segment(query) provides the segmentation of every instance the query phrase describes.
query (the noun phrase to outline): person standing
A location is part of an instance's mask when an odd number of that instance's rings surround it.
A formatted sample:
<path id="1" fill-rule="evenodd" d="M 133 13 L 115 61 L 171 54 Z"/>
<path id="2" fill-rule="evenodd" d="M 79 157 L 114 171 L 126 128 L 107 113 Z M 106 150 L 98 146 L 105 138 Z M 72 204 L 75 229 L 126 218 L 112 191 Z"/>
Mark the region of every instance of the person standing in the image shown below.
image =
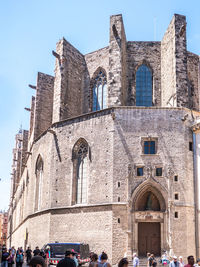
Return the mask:
<path id="1" fill-rule="evenodd" d="M 40 250 L 38 246 L 36 246 L 35 250 L 33 252 L 34 256 L 40 255 Z"/>
<path id="2" fill-rule="evenodd" d="M 149 259 L 151 255 L 151 253 L 147 253 L 147 267 L 149 267 Z"/>
<path id="3" fill-rule="evenodd" d="M 29 246 L 26 251 L 26 262 L 28 265 L 32 257 L 32 251 Z"/>
<path id="4" fill-rule="evenodd" d="M 75 261 L 76 267 L 80 266 L 79 265 L 78 261 L 76 256 L 77 254 L 74 249 L 70 250 L 73 252 L 73 260 Z"/>
<path id="5" fill-rule="evenodd" d="M 91 260 L 88 267 L 97 267 L 98 261 L 98 255 L 94 253 L 91 255 Z"/>
<path id="6" fill-rule="evenodd" d="M 181 256 L 179 256 L 179 265 L 180 267 L 184 267 L 184 265 L 185 265 L 183 261 L 183 257 Z"/>
<path id="7" fill-rule="evenodd" d="M 16 253 L 15 247 L 13 245 L 12 248 L 11 248 L 13 256 L 15 257 Z"/>
<path id="8" fill-rule="evenodd" d="M 47 248 L 45 251 L 45 255 L 46 257 L 45 258 L 46 266 L 49 266 L 49 259 L 51 255 L 50 252 L 50 248 Z"/>
<path id="9" fill-rule="evenodd" d="M 177 255 L 176 257 L 174 254 L 173 259 L 170 263 L 170 266 L 168 267 L 180 267 L 180 264 L 177 260 Z"/>
<path id="10" fill-rule="evenodd" d="M 24 259 L 22 249 L 21 251 L 19 247 L 16 254 L 16 267 L 22 267 L 22 266 Z"/>
<path id="11" fill-rule="evenodd" d="M 166 266 L 170 263 L 167 257 L 167 255 L 165 252 L 162 256 L 161 260 L 162 266 Z M 183 267 L 183 266 L 182 265 L 182 267 Z"/>
<path id="12" fill-rule="evenodd" d="M 7 267 L 8 265 L 8 260 L 9 254 L 7 250 L 7 248 L 4 248 L 2 251 L 2 258 L 1 267 Z"/>
<path id="13" fill-rule="evenodd" d="M 65 252 L 65 258 L 59 261 L 57 265 L 57 267 L 76 267 L 75 262 L 73 259 L 74 253 L 72 251 L 68 250 Z"/>
<path id="14" fill-rule="evenodd" d="M 101 256 L 100 260 L 102 261 L 98 262 L 98 267 L 111 267 L 110 263 L 108 261 L 107 262 L 108 258 L 107 254 L 103 252 L 101 255 Z"/>
<path id="15" fill-rule="evenodd" d="M 149 259 L 149 266 L 151 266 L 156 267 L 157 265 L 156 258 L 155 260 L 154 254 L 151 254 L 150 258 Z"/>
<path id="16" fill-rule="evenodd" d="M 133 267 L 139 267 L 139 258 L 138 258 L 136 253 L 133 253 Z"/>
<path id="17" fill-rule="evenodd" d="M 14 256 L 12 252 L 12 249 L 9 249 L 8 263 L 8 267 L 12 267 L 12 266 L 14 263 Z"/>
<path id="18" fill-rule="evenodd" d="M 189 263 L 184 266 L 185 267 L 193 267 L 194 265 L 194 256 L 191 255 L 187 257 L 188 262 Z"/>

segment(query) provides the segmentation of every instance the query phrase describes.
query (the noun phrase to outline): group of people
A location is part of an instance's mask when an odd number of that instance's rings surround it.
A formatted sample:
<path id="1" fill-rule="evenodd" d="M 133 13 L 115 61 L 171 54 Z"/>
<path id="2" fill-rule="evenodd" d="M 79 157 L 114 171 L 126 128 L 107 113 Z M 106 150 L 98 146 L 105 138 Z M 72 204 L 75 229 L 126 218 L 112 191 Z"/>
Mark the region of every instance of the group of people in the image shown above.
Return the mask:
<path id="1" fill-rule="evenodd" d="M 15 263 L 17 267 L 22 267 L 23 262 L 26 257 L 26 263 L 31 267 L 44 267 L 48 266 L 49 250 L 44 251 L 39 249 L 37 246 L 33 252 L 29 246 L 25 252 L 24 252 L 21 246 L 17 250 L 13 247 L 8 250 L 4 246 L 1 251 L 1 267 L 11 267 Z M 196 265 L 193 256 L 187 256 L 188 263 L 184 264 L 182 255 L 178 258 L 174 255 L 171 262 L 165 253 L 159 261 L 160 264 L 165 267 L 200 267 L 200 259 L 197 259 Z M 108 261 L 108 255 L 103 251 L 99 256 L 95 253 L 91 253 L 90 258 L 90 262 L 88 267 L 112 267 Z M 73 250 L 67 250 L 65 254 L 65 258 L 58 262 L 57 267 L 78 267 L 79 264 L 77 258 L 77 253 Z M 147 267 L 156 267 L 157 263 L 156 259 L 153 254 L 147 253 Z M 118 267 L 128 267 L 129 262 L 126 255 L 118 262 Z M 136 253 L 133 253 L 133 267 L 139 267 L 140 263 Z"/>
<path id="2" fill-rule="evenodd" d="M 107 254 L 103 251 L 99 256 L 95 253 L 91 253 L 90 256 L 90 262 L 88 267 L 111 267 L 110 263 L 108 262 L 108 258 Z M 76 256 L 76 252 L 73 250 L 67 250 L 65 253 L 65 258 L 59 261 L 59 262 L 57 265 L 57 267 L 76 267 L 78 266 L 78 262 Z M 121 265 L 120 267 L 122 267 Z"/>
<path id="3" fill-rule="evenodd" d="M 29 246 L 25 252 L 22 247 L 18 247 L 17 251 L 14 247 L 14 246 L 9 249 L 9 250 L 4 246 L 3 248 L 2 246 L 0 261 L 1 259 L 1 267 L 13 267 L 13 264 L 16 264 L 16 267 L 22 267 L 23 264 L 26 259 L 27 266 L 28 265 L 30 265 L 31 259 L 36 256 L 38 256 L 42 257 L 47 264 L 46 264 L 48 267 L 49 250 L 45 251 L 42 250 L 37 246 L 33 252 Z"/>
<path id="4" fill-rule="evenodd" d="M 165 267 L 200 267 L 200 259 L 197 259 L 196 263 L 195 264 L 194 256 L 188 256 L 187 259 L 188 263 L 186 264 L 184 264 L 182 256 L 179 256 L 179 261 L 176 255 L 175 257 L 175 254 L 170 262 L 165 252 L 165 255 L 164 253 L 159 261 L 160 264 Z M 153 254 L 149 253 L 147 253 L 147 267 L 156 267 L 157 265 L 157 261 Z M 133 267 L 139 267 L 139 258 L 138 258 L 136 253 L 134 253 L 133 256 Z"/>

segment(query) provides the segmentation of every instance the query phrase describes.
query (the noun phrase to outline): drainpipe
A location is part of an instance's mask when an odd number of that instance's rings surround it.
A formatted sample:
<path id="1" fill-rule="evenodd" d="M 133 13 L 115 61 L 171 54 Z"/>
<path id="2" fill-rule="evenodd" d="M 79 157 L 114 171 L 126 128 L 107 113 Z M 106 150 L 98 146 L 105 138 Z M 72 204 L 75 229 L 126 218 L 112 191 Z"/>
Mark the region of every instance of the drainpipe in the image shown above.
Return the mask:
<path id="1" fill-rule="evenodd" d="M 200 163 L 198 159 L 198 146 L 199 140 L 197 140 L 197 135 L 200 135 L 197 133 L 193 132 L 193 160 L 194 178 L 194 198 L 195 216 L 195 236 L 196 254 L 196 258 L 199 258 L 199 213 L 199 187 L 198 174 L 199 176 L 198 170 L 198 166 Z"/>

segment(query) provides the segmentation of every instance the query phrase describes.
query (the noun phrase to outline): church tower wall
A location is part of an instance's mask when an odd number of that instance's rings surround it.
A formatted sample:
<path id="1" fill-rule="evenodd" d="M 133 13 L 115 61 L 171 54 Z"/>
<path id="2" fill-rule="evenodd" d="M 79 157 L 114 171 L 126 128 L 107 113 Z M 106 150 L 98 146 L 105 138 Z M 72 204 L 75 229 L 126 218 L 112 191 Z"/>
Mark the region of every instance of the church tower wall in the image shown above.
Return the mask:
<path id="1" fill-rule="evenodd" d="M 186 39 L 186 20 L 185 16 L 175 14 L 161 42 L 161 79 L 162 101 L 162 106 L 175 106 L 179 107 L 181 106 L 188 107 L 188 94 L 187 71 L 187 62 Z"/>
<path id="2" fill-rule="evenodd" d="M 127 97 L 127 64 L 126 41 L 126 37 L 123 22 L 122 15 L 115 15 L 110 17 L 110 33 L 109 56 L 109 65 L 108 96 L 108 106 L 122 106 L 126 105 Z"/>
<path id="3" fill-rule="evenodd" d="M 56 52 L 56 59 L 55 76 L 54 93 L 53 116 L 53 122 L 61 121 L 68 118 L 77 116 L 82 114 L 88 112 L 89 106 L 88 96 L 89 94 L 89 77 L 84 56 L 68 42 L 64 38 L 57 43 Z"/>
<path id="4" fill-rule="evenodd" d="M 187 52 L 187 66 L 188 84 L 188 88 L 189 104 L 189 108 L 197 111 L 200 110 L 200 61 L 199 56 L 194 54 L 190 52 Z"/>

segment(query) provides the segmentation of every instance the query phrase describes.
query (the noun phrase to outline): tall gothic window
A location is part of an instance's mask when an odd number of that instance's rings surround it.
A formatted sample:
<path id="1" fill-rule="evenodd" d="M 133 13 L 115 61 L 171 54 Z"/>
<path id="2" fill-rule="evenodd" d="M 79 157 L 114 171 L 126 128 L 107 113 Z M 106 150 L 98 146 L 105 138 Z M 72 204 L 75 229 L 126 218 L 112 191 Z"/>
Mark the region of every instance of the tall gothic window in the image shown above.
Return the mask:
<path id="1" fill-rule="evenodd" d="M 43 161 L 41 156 L 39 155 L 37 159 L 35 171 L 36 171 L 36 181 L 35 186 L 36 184 L 35 189 L 35 211 L 37 211 L 41 208 L 42 198 L 42 192 L 43 176 Z"/>
<path id="2" fill-rule="evenodd" d="M 136 73 L 136 106 L 143 106 L 148 107 L 152 106 L 152 73 L 151 71 L 146 65 L 142 64 L 138 69 Z"/>
<path id="3" fill-rule="evenodd" d="M 94 76 L 93 83 L 93 103 L 92 110 L 95 111 L 96 111 L 107 108 L 107 99 L 108 95 L 107 86 L 107 81 L 105 72 L 102 70 L 101 69 L 95 77 Z"/>
<path id="4" fill-rule="evenodd" d="M 72 155 L 73 163 L 73 187 L 72 200 L 72 204 L 77 204 L 86 203 L 87 201 L 87 179 L 88 171 L 87 173 L 88 165 L 88 144 L 85 140 L 81 138 L 76 143 L 73 149 Z"/>

